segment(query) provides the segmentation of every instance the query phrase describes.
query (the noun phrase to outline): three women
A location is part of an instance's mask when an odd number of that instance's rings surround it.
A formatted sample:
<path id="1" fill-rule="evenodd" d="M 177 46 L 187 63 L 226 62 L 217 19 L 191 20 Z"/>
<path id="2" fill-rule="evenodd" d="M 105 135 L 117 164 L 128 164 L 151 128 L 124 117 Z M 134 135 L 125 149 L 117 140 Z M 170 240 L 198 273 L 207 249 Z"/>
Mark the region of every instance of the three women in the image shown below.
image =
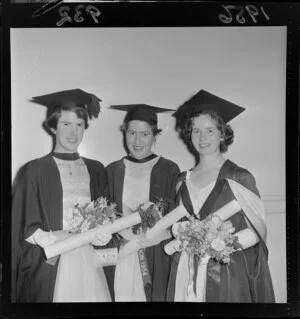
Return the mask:
<path id="1" fill-rule="evenodd" d="M 97 117 L 99 110 L 87 106 L 99 101 L 93 94 L 90 101 L 76 101 L 74 109 L 74 95 L 71 107 L 64 99 L 56 107 L 46 98 L 51 115 L 47 123 L 56 140 L 55 152 L 27 164 L 21 175 L 21 181 L 14 190 L 13 213 L 13 280 L 14 301 L 111 301 L 102 268 L 96 272 L 92 259 L 92 246 L 88 245 L 65 254 L 51 264 L 45 261 L 42 251 L 43 244 L 69 236 L 68 231 L 72 224 L 71 209 L 77 201 L 89 201 L 105 193 L 124 215 L 132 213 L 139 204 L 149 201 L 155 202 L 162 198 L 166 203 L 165 214 L 175 208 L 176 183 L 178 198 L 189 214 L 201 220 L 233 199 L 237 199 L 242 209 L 230 219 L 237 233 L 242 250 L 233 254 L 230 263 L 225 265 L 217 262 L 211 258 L 207 260 L 207 271 L 204 281 L 196 280 L 196 286 L 206 292 L 200 296 L 186 289 L 189 276 L 188 256 L 186 252 L 176 254 L 171 265 L 171 258 L 162 250 L 170 237 L 170 231 L 165 231 L 154 242 L 142 243 L 136 253 L 126 254 L 126 245 L 138 236 L 128 229 L 121 232 L 119 258 L 114 272 L 109 279 L 113 282 L 114 301 L 199 301 L 216 302 L 274 302 L 273 287 L 267 262 L 266 233 L 263 206 L 252 174 L 222 156 L 233 141 L 233 131 L 227 123 L 245 109 L 202 90 L 179 108 L 175 114 L 182 136 L 199 161 L 195 168 L 182 174 L 178 180 L 179 168 L 175 163 L 153 153 L 152 149 L 160 130 L 157 126 L 157 113 L 168 110 L 142 104 L 116 106 L 112 108 L 128 111 L 122 126 L 128 156 L 107 166 L 108 185 L 106 193 L 106 173 L 101 163 L 78 157 L 77 150 L 87 124 L 87 115 Z M 99 243 L 103 245 L 110 239 L 103 235 Z M 82 289 L 85 284 L 88 290 Z"/>

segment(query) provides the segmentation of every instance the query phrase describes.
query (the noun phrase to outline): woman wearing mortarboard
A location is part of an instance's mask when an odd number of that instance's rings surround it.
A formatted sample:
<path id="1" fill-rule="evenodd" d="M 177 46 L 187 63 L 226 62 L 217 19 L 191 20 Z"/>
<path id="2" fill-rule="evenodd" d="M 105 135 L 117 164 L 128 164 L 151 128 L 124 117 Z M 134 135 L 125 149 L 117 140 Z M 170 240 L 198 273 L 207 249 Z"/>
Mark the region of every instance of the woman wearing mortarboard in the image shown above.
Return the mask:
<path id="1" fill-rule="evenodd" d="M 177 164 L 153 153 L 152 149 L 158 135 L 161 131 L 157 125 L 157 113 L 165 112 L 170 110 L 143 104 L 135 104 L 131 105 L 115 105 L 110 108 L 128 111 L 121 129 L 124 134 L 125 146 L 129 155 L 110 164 L 107 169 L 110 199 L 117 204 L 118 210 L 122 211 L 123 216 L 130 214 L 141 204 L 150 201 L 155 203 L 161 198 L 165 203 L 164 215 L 174 208 L 175 202 L 176 182 L 180 172 Z M 115 271 L 114 284 L 115 301 L 165 301 L 167 284 L 170 267 L 170 256 L 166 255 L 163 249 L 165 243 L 170 236 L 170 232 L 166 231 L 156 238 L 155 242 L 141 243 L 140 249 L 136 252 L 131 254 L 126 254 L 126 243 L 140 235 L 134 233 L 131 228 L 120 232 L 122 238 L 119 256 Z"/>
<path id="2" fill-rule="evenodd" d="M 97 161 L 79 156 L 78 149 L 88 124 L 88 119 L 97 118 L 100 111 L 99 99 L 94 95 L 77 89 L 58 92 L 33 98 L 33 102 L 44 105 L 48 108 L 47 118 L 43 126 L 54 136 L 55 144 L 53 151 L 46 156 L 30 161 L 22 167 L 13 186 L 12 211 L 12 302 L 86 302 L 111 301 L 107 283 L 102 268 L 95 268 L 93 261 L 93 245 L 86 245 L 63 254 L 47 261 L 42 247 L 73 235 L 68 232 L 74 227 L 72 211 L 76 204 L 83 205 L 105 194 L 107 179 L 104 166 Z M 93 242 L 98 245 L 105 245 L 112 236 L 104 234 Z"/>
<path id="3" fill-rule="evenodd" d="M 247 170 L 224 158 L 223 155 L 233 141 L 234 133 L 228 122 L 245 110 L 241 107 L 220 98 L 204 90 L 200 90 L 197 94 L 180 106 L 174 115 L 177 119 L 177 126 L 183 139 L 198 158 L 198 162 L 195 168 L 181 174 L 178 185 L 178 196 L 188 212 L 194 219 L 202 220 L 235 199 L 241 209 L 229 218 L 237 239 L 236 248 L 241 250 L 233 252 L 228 263 L 218 262 L 208 254 L 197 263 L 194 255 L 179 247 L 173 258 L 168 289 L 168 301 L 215 302 L 248 302 L 259 303 L 274 302 L 274 295 L 271 277 L 267 260 L 268 252 L 266 245 L 266 229 L 264 209 L 253 175 Z M 219 225 L 225 221 L 218 217 L 214 217 L 213 222 Z"/>

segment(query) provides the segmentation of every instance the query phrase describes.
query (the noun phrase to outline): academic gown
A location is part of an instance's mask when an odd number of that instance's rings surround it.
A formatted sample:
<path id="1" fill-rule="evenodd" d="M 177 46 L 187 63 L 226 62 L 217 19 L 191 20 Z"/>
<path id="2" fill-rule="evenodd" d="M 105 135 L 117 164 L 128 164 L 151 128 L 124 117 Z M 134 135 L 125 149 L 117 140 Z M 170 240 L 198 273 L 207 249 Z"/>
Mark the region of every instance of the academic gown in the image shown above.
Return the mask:
<path id="1" fill-rule="evenodd" d="M 13 186 L 12 201 L 12 302 L 52 302 L 59 259 L 59 257 L 54 265 L 47 263 L 43 250 L 40 246 L 30 244 L 24 240 L 29 237 L 39 228 L 45 231 L 51 231 L 62 230 L 63 210 L 63 197 L 61 180 L 58 168 L 52 156 L 49 154 L 41 158 L 29 162 L 20 169 Z M 105 189 L 107 181 L 106 172 L 102 163 L 91 159 L 82 158 L 86 164 L 90 177 L 90 189 L 91 199 L 94 200 L 100 196 L 105 196 Z"/>
<path id="2" fill-rule="evenodd" d="M 147 301 L 166 301 L 166 291 L 171 261 L 171 257 L 164 252 L 164 246 L 167 241 L 163 241 L 158 245 L 146 248 L 146 255 L 152 284 L 146 284 L 145 291 Z M 160 198 L 169 201 L 165 210 L 165 214 L 172 210 L 175 206 L 176 183 L 180 172 L 177 164 L 167 159 L 160 157 L 156 164 L 152 168 L 150 180 L 150 189 L 149 200 L 155 202 Z M 116 203 L 118 211 L 122 211 L 122 204 L 123 188 L 125 172 L 125 165 L 123 159 L 120 160 L 112 163 L 107 168 L 109 196 L 110 200 Z M 110 266 L 111 274 L 110 278 L 114 277 L 115 266 Z M 111 296 L 113 293 L 114 282 L 109 282 Z"/>
<path id="3" fill-rule="evenodd" d="M 267 260 L 268 258 L 268 251 L 265 242 L 258 231 L 247 217 L 244 211 L 242 210 L 229 219 L 235 228 L 235 233 L 248 227 L 247 222 L 251 225 L 251 227 L 259 238 L 259 242 L 253 246 L 239 252 L 235 252 L 231 257 L 230 264 L 221 264 L 210 258 L 207 268 L 206 302 L 234 302 L 271 303 L 275 302 L 272 281 Z M 209 214 L 214 212 L 228 203 L 235 198 L 227 179 L 230 179 L 241 184 L 256 195 L 260 196 L 256 187 L 254 178 L 250 172 L 243 168 L 239 167 L 231 161 L 226 160 L 219 173 L 215 186 L 200 210 L 200 220 L 204 219 Z M 174 301 L 176 280 L 178 266 L 181 253 L 177 252 L 174 256 L 172 263 L 167 295 L 168 301 Z M 181 198 L 188 212 L 193 215 L 192 203 L 188 195 L 183 194 L 186 190 L 186 186 L 184 180 L 186 172 L 179 177 L 183 181 L 178 193 L 178 198 Z"/>

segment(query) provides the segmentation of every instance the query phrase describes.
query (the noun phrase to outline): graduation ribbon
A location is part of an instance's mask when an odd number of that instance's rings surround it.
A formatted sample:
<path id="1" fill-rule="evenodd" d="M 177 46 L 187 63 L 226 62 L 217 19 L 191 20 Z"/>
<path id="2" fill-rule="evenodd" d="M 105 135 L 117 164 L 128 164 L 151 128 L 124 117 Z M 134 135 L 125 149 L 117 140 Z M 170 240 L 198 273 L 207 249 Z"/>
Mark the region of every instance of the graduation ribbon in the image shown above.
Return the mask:
<path id="1" fill-rule="evenodd" d="M 144 285 L 144 287 L 148 284 L 152 285 L 152 283 L 149 270 L 146 253 L 145 252 L 145 248 L 142 248 L 138 250 L 138 254 L 140 266 L 141 271 Z"/>

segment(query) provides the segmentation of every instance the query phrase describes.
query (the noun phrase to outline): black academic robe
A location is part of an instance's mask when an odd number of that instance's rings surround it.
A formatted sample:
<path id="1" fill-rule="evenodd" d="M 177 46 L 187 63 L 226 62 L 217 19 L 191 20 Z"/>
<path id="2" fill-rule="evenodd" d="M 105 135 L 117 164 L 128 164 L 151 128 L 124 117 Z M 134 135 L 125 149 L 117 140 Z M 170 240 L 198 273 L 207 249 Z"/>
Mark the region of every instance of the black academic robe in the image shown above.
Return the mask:
<path id="1" fill-rule="evenodd" d="M 47 263 L 43 250 L 40 246 L 30 244 L 24 240 L 29 237 L 39 228 L 45 231 L 51 231 L 62 230 L 63 210 L 63 197 L 61 181 L 58 168 L 52 156 L 49 154 L 41 158 L 29 162 L 20 169 L 13 186 L 12 199 L 12 302 L 52 302 L 57 270 L 58 259 L 54 265 Z M 83 158 L 88 170 L 90 177 L 90 187 L 91 199 L 94 200 L 100 196 L 105 196 L 105 189 L 107 180 L 105 168 L 100 162 L 91 159 Z"/>
<path id="2" fill-rule="evenodd" d="M 247 220 L 259 238 L 259 242 L 255 245 L 239 252 L 235 252 L 231 257 L 230 264 L 221 264 L 210 258 L 207 269 L 206 302 L 220 302 L 271 303 L 275 302 L 273 287 L 267 259 L 268 259 L 268 251 L 265 242 L 246 215 L 242 210 L 229 219 L 235 228 L 235 233 L 248 227 L 246 221 Z M 255 180 L 251 173 L 245 169 L 240 167 L 228 160 L 226 160 L 219 173 L 215 186 L 200 210 L 200 219 L 204 219 L 209 214 L 214 212 L 234 199 L 235 197 L 226 178 L 234 180 L 242 185 L 258 196 L 260 196 L 255 184 Z M 168 301 L 174 301 L 175 286 L 180 253 L 176 252 L 172 262 L 170 278 L 168 288 Z M 182 174 L 181 179 L 183 181 L 178 193 L 178 198 L 182 199 L 187 210 L 192 214 L 192 204 L 188 195 L 186 196 L 186 186 L 184 180 L 186 174 Z"/>
<path id="3" fill-rule="evenodd" d="M 147 301 L 166 301 L 166 291 L 170 267 L 171 257 L 164 252 L 165 240 L 158 245 L 146 248 L 146 254 L 152 285 L 146 284 L 145 291 Z M 165 214 L 172 210 L 175 206 L 176 184 L 180 171 L 176 163 L 162 157 L 161 157 L 159 159 L 152 169 L 150 181 L 150 189 L 149 200 L 154 202 L 161 198 L 168 201 L 168 204 L 165 210 Z M 122 203 L 123 189 L 125 170 L 125 165 L 123 159 L 112 163 L 107 167 L 108 185 L 110 200 L 116 203 L 118 211 L 122 211 Z M 113 292 L 113 282 L 110 282 L 109 284 L 111 291 L 111 295 Z M 111 268 L 114 274 L 115 267 Z"/>

